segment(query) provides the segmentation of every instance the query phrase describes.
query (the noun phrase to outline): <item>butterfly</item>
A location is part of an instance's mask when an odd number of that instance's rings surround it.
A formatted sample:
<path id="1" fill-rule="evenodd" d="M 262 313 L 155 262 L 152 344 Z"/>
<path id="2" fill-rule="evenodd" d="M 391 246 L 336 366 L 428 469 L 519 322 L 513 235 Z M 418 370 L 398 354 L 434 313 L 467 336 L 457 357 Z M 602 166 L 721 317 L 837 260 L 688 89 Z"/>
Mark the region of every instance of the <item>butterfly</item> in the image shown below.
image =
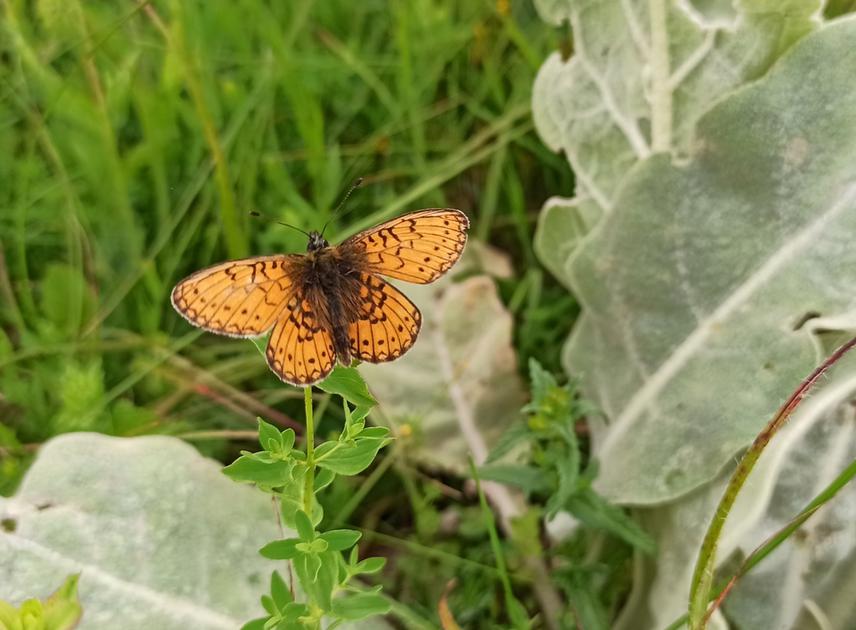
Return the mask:
<path id="1" fill-rule="evenodd" d="M 337 360 L 347 366 L 354 358 L 373 363 L 392 361 L 412 348 L 423 321 L 419 310 L 402 292 L 379 276 L 384 276 L 419 284 L 432 283 L 448 271 L 460 257 L 466 243 L 469 220 L 461 210 L 432 208 L 411 212 L 350 237 L 339 245 L 331 246 L 319 232 L 310 232 L 306 253 L 260 256 L 217 264 L 190 275 L 175 286 L 171 296 L 173 307 L 193 325 L 214 333 L 243 338 L 258 337 L 270 332 L 265 354 L 268 365 L 281 380 L 297 386 L 309 386 L 324 379 L 333 369 Z"/>

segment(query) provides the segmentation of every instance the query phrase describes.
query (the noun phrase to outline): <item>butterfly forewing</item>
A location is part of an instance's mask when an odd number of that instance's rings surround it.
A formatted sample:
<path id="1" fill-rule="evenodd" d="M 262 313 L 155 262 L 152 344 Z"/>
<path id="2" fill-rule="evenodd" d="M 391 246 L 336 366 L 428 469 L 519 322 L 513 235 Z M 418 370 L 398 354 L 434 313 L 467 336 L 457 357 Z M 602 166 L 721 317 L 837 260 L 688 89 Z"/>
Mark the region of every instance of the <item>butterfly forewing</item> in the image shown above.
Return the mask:
<path id="1" fill-rule="evenodd" d="M 269 366 L 279 378 L 294 385 L 303 386 L 318 382 L 327 376 L 334 367 L 336 357 L 330 332 L 318 321 L 318 317 L 310 300 L 299 291 L 295 291 L 278 320 L 271 333 L 266 351 L 266 358 Z"/>
<path id="2" fill-rule="evenodd" d="M 394 360 L 411 348 L 415 341 L 421 325 L 421 315 L 419 310 L 406 296 L 393 286 L 373 274 L 363 273 L 360 277 L 360 313 L 358 319 L 350 324 L 348 331 L 351 354 L 361 360 L 376 363 Z"/>
<path id="3" fill-rule="evenodd" d="M 344 242 L 340 247 L 351 248 L 364 255 L 366 269 L 371 272 L 415 283 L 423 284 L 433 282 L 446 272 L 459 258 L 466 243 L 469 221 L 465 214 L 456 209 L 426 209 L 402 216 L 355 235 Z"/>
<path id="4" fill-rule="evenodd" d="M 177 284 L 172 293 L 172 302 L 177 311 L 191 323 L 211 332 L 240 337 L 252 337 L 262 335 L 273 326 L 291 295 L 293 281 L 290 271 L 296 255 L 281 255 L 249 258 L 220 264 L 201 270 Z"/>

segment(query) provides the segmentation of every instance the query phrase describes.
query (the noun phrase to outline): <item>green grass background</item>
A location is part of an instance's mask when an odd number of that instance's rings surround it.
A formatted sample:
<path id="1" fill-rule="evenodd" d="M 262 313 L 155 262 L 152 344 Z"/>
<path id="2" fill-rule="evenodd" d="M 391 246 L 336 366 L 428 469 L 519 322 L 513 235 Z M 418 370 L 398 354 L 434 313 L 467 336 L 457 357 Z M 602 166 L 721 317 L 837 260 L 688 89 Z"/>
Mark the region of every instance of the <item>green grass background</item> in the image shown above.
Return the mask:
<path id="1" fill-rule="evenodd" d="M 500 282 L 501 296 L 515 316 L 515 342 L 522 367 L 531 355 L 558 372 L 558 352 L 576 314 L 573 300 L 543 271 L 532 251 L 532 237 L 538 210 L 548 195 L 573 193 L 573 180 L 565 161 L 547 150 L 534 133 L 530 113 L 530 89 L 539 64 L 569 36 L 540 22 L 530 2 L 431 0 L 265 2 L 261 0 L 132 2 L 57 0 L 1 0 L 0 5 L 0 493 L 11 494 L 40 443 L 63 431 L 92 430 L 127 436 L 158 432 L 186 436 L 205 453 L 231 462 L 260 415 L 283 422 L 299 416 L 301 392 L 277 382 L 251 344 L 198 333 L 170 308 L 169 290 L 182 276 L 216 261 L 248 255 L 305 250 L 304 235 L 249 218 L 252 209 L 308 230 L 324 225 L 347 186 L 360 175 L 366 182 L 348 204 L 350 214 L 330 225 L 333 239 L 411 209 L 433 206 L 461 207 L 473 220 L 472 236 L 497 246 L 513 258 L 515 278 Z M 496 617 L 491 554 L 476 506 L 454 539 L 442 538 L 443 484 L 397 459 L 374 478 L 375 486 L 350 516 L 353 524 L 384 530 L 378 541 L 401 552 L 396 570 L 404 580 L 392 594 L 430 618 L 447 578 L 466 577 L 452 598 L 464 627 Z M 354 489 L 345 482 L 332 490 L 330 501 L 345 500 Z M 391 509 L 402 493 L 407 507 Z"/>

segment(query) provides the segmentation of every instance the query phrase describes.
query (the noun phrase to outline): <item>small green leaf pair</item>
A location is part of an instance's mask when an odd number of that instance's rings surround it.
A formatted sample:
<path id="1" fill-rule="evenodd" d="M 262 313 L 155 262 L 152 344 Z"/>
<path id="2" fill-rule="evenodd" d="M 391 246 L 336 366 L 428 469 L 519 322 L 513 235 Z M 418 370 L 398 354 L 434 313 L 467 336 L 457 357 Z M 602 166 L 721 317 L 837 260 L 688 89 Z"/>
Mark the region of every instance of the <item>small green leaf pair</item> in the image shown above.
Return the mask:
<path id="1" fill-rule="evenodd" d="M 277 560 L 292 560 L 300 554 L 317 554 L 328 550 L 343 551 L 355 545 L 361 536 L 360 532 L 345 529 L 333 530 L 319 534 L 315 530 L 308 516 L 302 510 L 295 513 L 295 522 L 299 537 L 286 539 L 272 542 L 264 546 L 259 552 L 266 558 Z"/>

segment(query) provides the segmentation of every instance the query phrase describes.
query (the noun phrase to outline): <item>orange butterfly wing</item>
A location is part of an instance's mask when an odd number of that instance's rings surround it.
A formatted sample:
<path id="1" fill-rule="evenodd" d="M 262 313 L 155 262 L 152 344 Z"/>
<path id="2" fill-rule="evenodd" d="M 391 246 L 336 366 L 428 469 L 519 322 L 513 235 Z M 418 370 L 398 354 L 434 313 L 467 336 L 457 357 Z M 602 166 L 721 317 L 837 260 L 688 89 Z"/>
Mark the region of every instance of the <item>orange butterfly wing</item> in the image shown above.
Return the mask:
<path id="1" fill-rule="evenodd" d="M 417 337 L 421 324 L 421 315 L 419 310 L 406 296 L 393 286 L 376 276 L 363 272 L 360 276 L 360 317 L 349 326 L 348 335 L 351 355 L 372 363 L 377 363 L 394 360 L 411 348 Z"/>
<path id="2" fill-rule="evenodd" d="M 172 290 L 172 302 L 177 311 L 192 324 L 209 331 L 239 337 L 259 336 L 271 330 L 266 351 L 267 362 L 280 379 L 298 386 L 307 386 L 322 380 L 332 371 L 337 359 L 330 327 L 339 323 L 327 321 L 326 302 L 312 290 L 310 300 L 292 280 L 304 259 L 302 254 L 257 257 L 219 264 L 200 271 L 183 280 Z M 469 220 L 461 211 L 452 209 L 426 209 L 402 216 L 351 237 L 338 247 L 359 255 L 361 271 L 357 313 L 348 313 L 347 328 L 350 354 L 362 360 L 375 363 L 393 360 L 412 348 L 421 326 L 421 316 L 417 307 L 397 289 L 374 274 L 380 274 L 420 284 L 435 281 L 458 260 L 466 243 Z"/>
<path id="3" fill-rule="evenodd" d="M 274 325 L 291 294 L 290 267 L 298 256 L 294 255 L 256 257 L 218 264 L 195 273 L 178 283 L 172 291 L 172 304 L 179 313 L 192 324 L 208 331 L 238 337 L 253 337 L 262 335 Z"/>
<path id="4" fill-rule="evenodd" d="M 469 221 L 464 213 L 455 209 L 427 209 L 407 214 L 350 237 L 339 247 L 352 248 L 364 254 L 367 271 L 419 284 L 430 283 L 440 277 L 458 260 L 466 244 Z"/>
<path id="5" fill-rule="evenodd" d="M 310 301 L 297 290 L 289 301 L 271 332 L 266 351 L 266 358 L 269 366 L 281 380 L 297 386 L 307 386 L 322 380 L 331 372 L 335 364 L 336 358 L 331 334 L 319 323 L 315 310 Z"/>

